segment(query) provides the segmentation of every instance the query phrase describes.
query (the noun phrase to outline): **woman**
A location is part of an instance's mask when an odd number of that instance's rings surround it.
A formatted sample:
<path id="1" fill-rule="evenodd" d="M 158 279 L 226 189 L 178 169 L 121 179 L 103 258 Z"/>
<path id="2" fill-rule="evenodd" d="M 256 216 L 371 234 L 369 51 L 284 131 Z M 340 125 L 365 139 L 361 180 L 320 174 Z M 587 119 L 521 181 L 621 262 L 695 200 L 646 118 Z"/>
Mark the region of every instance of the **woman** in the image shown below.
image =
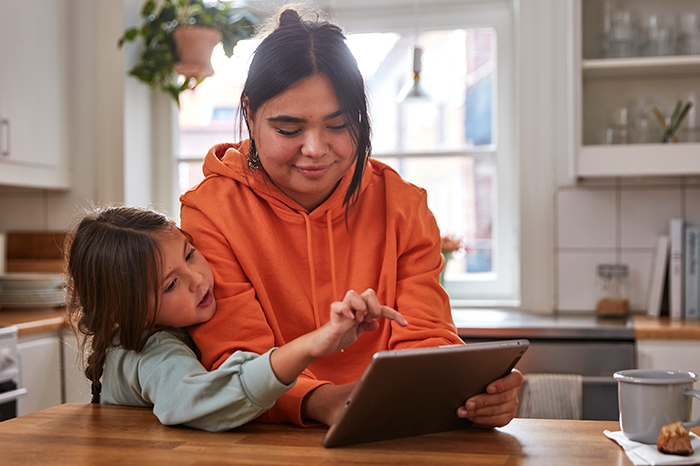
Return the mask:
<path id="1" fill-rule="evenodd" d="M 266 414 L 269 421 L 304 425 L 316 421 L 330 425 L 373 354 L 377 351 L 462 343 L 453 324 L 448 297 L 438 281 L 443 263 L 438 225 L 427 206 L 425 191 L 402 180 L 398 174 L 384 164 L 370 159 L 370 127 L 362 77 L 340 28 L 317 17 L 302 20 L 295 10 L 282 11 L 276 28 L 258 45 L 241 97 L 242 117 L 251 139 L 235 144 L 220 144 L 212 148 L 204 160 L 205 180 L 182 197 L 182 227 L 192 234 L 196 247 L 207 257 L 215 273 L 218 312 L 211 321 L 189 329 L 201 353 L 204 367 L 216 368 L 236 349 L 262 353 L 326 323 L 331 304 L 349 290 L 364 291 L 363 298 L 376 296 L 380 303 L 399 311 L 410 324 L 405 328 L 383 321 L 375 333 L 362 335 L 352 347 L 312 363 L 292 388 Z M 472 397 L 455 414 L 487 426 L 504 426 L 514 417 L 522 375 L 516 371 L 488 386 L 488 393 Z"/>

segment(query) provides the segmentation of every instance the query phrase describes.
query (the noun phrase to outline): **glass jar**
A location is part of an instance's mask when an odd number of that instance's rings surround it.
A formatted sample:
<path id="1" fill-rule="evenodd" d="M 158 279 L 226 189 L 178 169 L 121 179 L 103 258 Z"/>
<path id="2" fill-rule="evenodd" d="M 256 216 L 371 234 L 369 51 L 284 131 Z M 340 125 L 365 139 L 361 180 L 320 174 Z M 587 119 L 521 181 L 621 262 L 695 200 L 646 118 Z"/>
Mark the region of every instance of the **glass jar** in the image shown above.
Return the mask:
<path id="1" fill-rule="evenodd" d="M 623 264 L 599 264 L 598 269 L 599 297 L 596 307 L 596 312 L 598 316 L 611 317 L 620 317 L 627 316 L 629 311 L 628 280 L 629 271 L 627 265 Z"/>

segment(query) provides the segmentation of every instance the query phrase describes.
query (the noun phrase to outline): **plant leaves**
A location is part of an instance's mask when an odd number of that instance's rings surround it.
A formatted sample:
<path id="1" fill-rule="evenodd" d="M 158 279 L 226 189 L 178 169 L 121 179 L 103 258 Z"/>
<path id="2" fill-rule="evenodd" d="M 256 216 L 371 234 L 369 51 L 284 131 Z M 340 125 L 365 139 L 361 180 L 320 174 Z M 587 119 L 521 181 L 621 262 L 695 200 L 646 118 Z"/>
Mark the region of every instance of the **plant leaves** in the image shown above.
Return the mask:
<path id="1" fill-rule="evenodd" d="M 673 127 L 676 123 L 682 106 L 682 101 L 678 101 L 671 116 L 669 126 Z"/>
<path id="2" fill-rule="evenodd" d="M 190 87 L 187 81 L 179 85 L 174 70 L 176 59 L 176 47 L 174 39 L 174 30 L 181 25 L 195 24 L 216 29 L 221 31 L 225 54 L 230 58 L 237 42 L 252 35 L 257 18 L 250 12 L 233 8 L 227 3 L 219 0 L 214 3 L 201 0 L 146 0 L 141 10 L 142 22 L 140 26 L 126 29 L 118 44 L 121 48 L 126 41 L 136 41 L 139 37 L 143 39 L 143 49 L 138 63 L 129 71 L 129 75 L 133 76 L 154 88 L 159 89 L 173 97 L 179 106 L 179 93 Z"/>
<path id="3" fill-rule="evenodd" d="M 665 119 L 657 107 L 654 105 L 652 108 L 652 112 L 659 122 L 664 130 L 666 127 L 666 123 Z"/>
<path id="4" fill-rule="evenodd" d="M 149 0 L 144 3 L 144 4 L 142 8 L 142 12 L 141 13 L 144 18 L 146 18 L 153 14 L 155 10 L 156 6 L 156 4 L 154 0 Z"/>

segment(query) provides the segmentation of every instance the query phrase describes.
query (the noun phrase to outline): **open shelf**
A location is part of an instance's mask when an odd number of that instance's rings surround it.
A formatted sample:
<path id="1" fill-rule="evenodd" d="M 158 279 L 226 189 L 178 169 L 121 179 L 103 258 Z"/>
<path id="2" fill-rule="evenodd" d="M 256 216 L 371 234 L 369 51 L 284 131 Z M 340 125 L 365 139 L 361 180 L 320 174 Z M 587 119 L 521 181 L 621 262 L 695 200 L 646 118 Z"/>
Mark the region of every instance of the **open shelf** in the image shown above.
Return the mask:
<path id="1" fill-rule="evenodd" d="M 577 175 L 581 177 L 639 176 L 700 174 L 700 143 L 676 143 L 662 144 L 599 145 L 585 145 L 580 147 L 577 163 Z"/>
<path id="2" fill-rule="evenodd" d="M 640 57 L 620 58 L 612 59 L 608 58 L 602 59 L 586 59 L 582 60 L 583 79 L 634 76 L 674 76 L 700 73 L 700 55 L 686 55 L 684 56 Z"/>

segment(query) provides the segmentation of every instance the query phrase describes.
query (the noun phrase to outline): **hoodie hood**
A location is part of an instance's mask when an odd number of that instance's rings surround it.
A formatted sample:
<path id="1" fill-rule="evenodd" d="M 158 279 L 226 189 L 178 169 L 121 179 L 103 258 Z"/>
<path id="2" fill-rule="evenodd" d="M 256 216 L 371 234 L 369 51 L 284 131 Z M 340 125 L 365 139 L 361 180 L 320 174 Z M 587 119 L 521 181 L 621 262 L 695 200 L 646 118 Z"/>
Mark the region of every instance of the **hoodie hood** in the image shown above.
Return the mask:
<path id="1" fill-rule="evenodd" d="M 284 217 L 291 215 L 298 218 L 299 215 L 303 215 L 312 221 L 327 220 L 329 213 L 334 221 L 345 215 L 345 206 L 343 202 L 354 172 L 354 166 L 344 175 L 339 184 L 328 199 L 315 209 L 310 212 L 278 188 L 262 167 L 258 170 L 253 170 L 248 167 L 247 156 L 249 145 L 249 139 L 236 143 L 223 143 L 213 146 L 207 154 L 204 161 L 203 170 L 205 177 L 218 176 L 230 178 L 250 187 L 256 194 L 266 200 L 278 214 Z M 372 174 L 369 159 L 364 171 L 360 194 L 368 187 Z"/>

